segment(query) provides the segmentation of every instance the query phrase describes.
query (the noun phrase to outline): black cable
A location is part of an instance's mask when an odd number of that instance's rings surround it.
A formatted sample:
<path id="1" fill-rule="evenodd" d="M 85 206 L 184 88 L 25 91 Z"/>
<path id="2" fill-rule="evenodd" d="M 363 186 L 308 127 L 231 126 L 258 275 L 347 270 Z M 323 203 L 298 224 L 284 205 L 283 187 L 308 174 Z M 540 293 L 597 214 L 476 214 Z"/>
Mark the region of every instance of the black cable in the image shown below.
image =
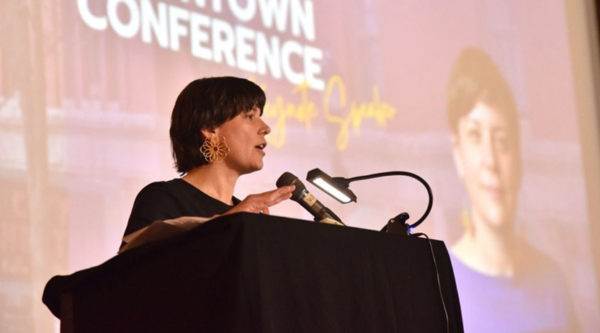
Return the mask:
<path id="1" fill-rule="evenodd" d="M 428 236 L 424 233 L 417 233 L 412 235 L 412 236 L 417 237 L 424 236 L 428 241 L 433 261 L 436 273 L 438 288 L 438 289 L 443 307 L 444 312 L 446 321 L 446 332 L 449 333 L 450 331 L 449 317 L 448 314 L 443 295 L 442 290 L 439 272 L 433 248 L 431 241 Z"/>
<path id="2" fill-rule="evenodd" d="M 431 210 L 433 202 L 433 197 L 431 189 L 427 182 L 422 178 L 414 173 L 402 171 L 394 171 L 390 172 L 386 172 L 356 177 L 345 179 L 348 184 L 352 182 L 357 181 L 375 178 L 390 176 L 407 176 L 415 179 L 422 183 L 425 187 L 427 191 L 429 199 L 428 205 L 426 210 L 422 217 L 414 223 L 408 226 L 409 230 L 415 228 L 422 223 L 429 214 Z"/>

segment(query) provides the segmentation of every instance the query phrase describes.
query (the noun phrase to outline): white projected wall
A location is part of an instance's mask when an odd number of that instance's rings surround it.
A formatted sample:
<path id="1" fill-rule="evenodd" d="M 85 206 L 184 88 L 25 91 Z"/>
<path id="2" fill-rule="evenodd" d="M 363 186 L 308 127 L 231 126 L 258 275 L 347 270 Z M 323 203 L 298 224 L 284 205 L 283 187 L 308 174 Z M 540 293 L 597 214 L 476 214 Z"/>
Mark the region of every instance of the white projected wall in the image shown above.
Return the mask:
<path id="1" fill-rule="evenodd" d="M 430 183 L 434 197 L 433 211 L 418 230 L 446 243 L 452 258 L 467 332 L 596 332 L 600 330 L 598 275 L 600 249 L 594 237 L 599 236 L 600 168 L 597 97 L 598 48 L 592 1 L 532 0 L 474 0 L 440 1 L 404 0 L 74 0 L 0 1 L 0 290 L 0 332 L 54 332 L 58 323 L 41 302 L 42 289 L 50 276 L 69 273 L 102 263 L 116 254 L 136 193 L 150 182 L 178 177 L 172 163 L 168 131 L 171 111 L 178 93 L 191 81 L 199 77 L 232 75 L 247 78 L 259 84 L 268 95 L 263 118 L 271 127 L 263 170 L 241 178 L 235 191 L 238 198 L 275 188 L 276 179 L 287 170 L 303 179 L 308 171 L 318 167 L 333 176 L 351 177 L 400 169 L 418 174 Z M 310 189 L 349 226 L 379 230 L 388 219 L 406 210 L 416 222 L 427 206 L 426 190 L 415 180 L 398 177 L 352 183 L 359 202 L 343 206 L 308 184 Z M 270 209 L 272 214 L 312 220 L 312 216 L 290 200 Z"/>

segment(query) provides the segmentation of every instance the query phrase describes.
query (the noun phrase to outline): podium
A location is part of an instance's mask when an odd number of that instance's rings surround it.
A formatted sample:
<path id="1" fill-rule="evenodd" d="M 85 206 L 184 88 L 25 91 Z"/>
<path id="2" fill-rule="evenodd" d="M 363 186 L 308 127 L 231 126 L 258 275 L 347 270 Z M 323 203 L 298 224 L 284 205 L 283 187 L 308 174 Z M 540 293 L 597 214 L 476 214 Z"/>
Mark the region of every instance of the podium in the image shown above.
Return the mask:
<path id="1" fill-rule="evenodd" d="M 439 272 L 441 295 L 429 241 L 422 239 L 381 233 L 373 231 L 256 214 L 241 213 L 221 217 L 171 238 L 137 247 L 117 256 L 98 266 L 66 276 L 55 276 L 47 284 L 42 299 L 54 315 L 61 319 L 61 332 L 211 332 L 270 332 L 274 333 L 315 332 L 339 333 L 394 332 L 447 332 L 447 327 L 442 295 L 449 322 L 449 332 L 464 332 L 458 296 L 449 256 L 444 244 L 439 241 L 431 241 Z"/>

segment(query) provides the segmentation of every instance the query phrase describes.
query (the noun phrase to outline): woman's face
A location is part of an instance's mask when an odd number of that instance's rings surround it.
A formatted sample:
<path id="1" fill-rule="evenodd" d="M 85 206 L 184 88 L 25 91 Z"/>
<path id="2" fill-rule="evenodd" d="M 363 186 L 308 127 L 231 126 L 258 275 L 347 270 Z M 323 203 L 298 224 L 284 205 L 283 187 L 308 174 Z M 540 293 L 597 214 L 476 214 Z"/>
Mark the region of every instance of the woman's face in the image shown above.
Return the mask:
<path id="1" fill-rule="evenodd" d="M 222 161 L 231 169 L 237 171 L 239 175 L 250 173 L 262 169 L 263 165 L 264 149 L 267 143 L 265 137 L 271 130 L 269 126 L 264 122 L 260 116 L 260 109 L 256 107 L 253 110 L 243 112 L 215 129 L 215 133 L 225 138 L 230 150 L 229 155 Z"/>
<path id="2" fill-rule="evenodd" d="M 507 227 L 511 225 L 516 208 L 517 195 L 520 185 L 520 156 L 517 129 L 511 127 L 504 114 L 485 104 L 478 102 L 471 112 L 459 119 L 457 134 L 453 138 L 453 155 L 458 172 L 464 183 L 472 204 L 472 213 L 476 219 L 493 228 Z"/>

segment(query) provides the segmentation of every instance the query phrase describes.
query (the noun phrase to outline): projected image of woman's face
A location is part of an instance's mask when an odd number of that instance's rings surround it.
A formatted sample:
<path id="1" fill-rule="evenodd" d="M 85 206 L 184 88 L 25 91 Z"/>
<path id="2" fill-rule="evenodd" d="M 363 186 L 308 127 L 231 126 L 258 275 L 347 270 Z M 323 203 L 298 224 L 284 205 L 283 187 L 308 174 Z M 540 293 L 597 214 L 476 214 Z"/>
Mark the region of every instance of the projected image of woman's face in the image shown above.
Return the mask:
<path id="1" fill-rule="evenodd" d="M 472 204 L 471 211 L 472 217 L 475 223 L 482 223 L 494 229 L 510 227 L 516 208 L 517 194 L 520 183 L 520 155 L 516 132 L 504 113 L 479 101 L 471 112 L 460 118 L 456 135 L 453 139 L 454 147 L 454 158 L 460 176 L 464 183 Z"/>

